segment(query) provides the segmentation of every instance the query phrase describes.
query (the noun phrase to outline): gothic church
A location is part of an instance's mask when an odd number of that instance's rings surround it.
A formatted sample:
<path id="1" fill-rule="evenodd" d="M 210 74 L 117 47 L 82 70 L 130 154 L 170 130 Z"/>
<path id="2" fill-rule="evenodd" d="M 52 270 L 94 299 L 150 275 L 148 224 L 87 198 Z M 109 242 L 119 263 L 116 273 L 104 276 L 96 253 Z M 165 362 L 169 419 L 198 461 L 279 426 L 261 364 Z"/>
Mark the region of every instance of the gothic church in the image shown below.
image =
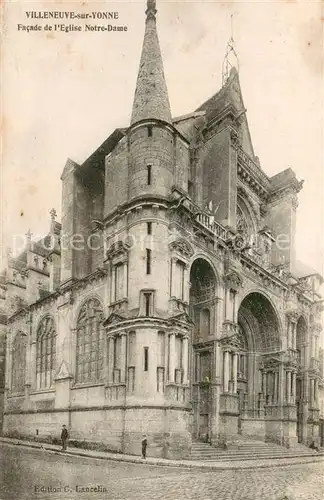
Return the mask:
<path id="1" fill-rule="evenodd" d="M 0 276 L 1 399 L 3 406 L 3 435 L 47 439 L 58 436 L 62 424 L 67 424 L 72 439 L 130 454 L 139 454 L 143 432 L 148 436 L 150 456 L 173 458 L 189 458 L 193 441 L 204 440 L 217 447 L 236 439 L 238 435 L 291 447 L 298 443 L 320 442 L 323 417 L 323 352 L 320 347 L 322 301 L 317 291 L 323 278 L 296 261 L 294 247 L 297 198 L 302 185 L 290 168 L 269 178 L 262 168 L 252 146 L 237 70 L 233 67 L 219 91 L 196 110 L 180 117 L 172 118 L 156 26 L 156 1 L 148 0 L 145 16 L 145 32 L 130 125 L 116 130 L 80 165 L 68 159 L 62 174 L 62 224 L 52 210 L 49 234 L 37 242 L 28 237 L 25 252 L 9 261 L 9 266 Z M 283 243 L 282 234 L 290 240 Z"/>

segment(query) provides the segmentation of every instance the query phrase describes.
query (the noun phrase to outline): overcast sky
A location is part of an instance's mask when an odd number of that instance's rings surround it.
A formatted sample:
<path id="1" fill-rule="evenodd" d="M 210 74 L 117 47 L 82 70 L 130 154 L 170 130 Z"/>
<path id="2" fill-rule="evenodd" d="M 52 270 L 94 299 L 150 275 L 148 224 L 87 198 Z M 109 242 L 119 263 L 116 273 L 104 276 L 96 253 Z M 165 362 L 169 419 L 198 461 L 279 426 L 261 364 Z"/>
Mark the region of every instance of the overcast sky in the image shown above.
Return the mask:
<path id="1" fill-rule="evenodd" d="M 30 228 L 35 235 L 42 235 L 49 229 L 49 210 L 54 206 L 60 221 L 61 199 L 61 185 L 60 176 L 67 157 L 82 163 L 117 127 L 127 126 L 129 122 L 144 30 L 145 1 L 100 2 L 96 1 L 73 2 L 54 0 L 39 2 L 16 0 L 5 5 L 5 32 L 3 44 L 2 82 L 3 132 L 2 152 L 3 164 L 2 178 L 4 191 L 2 211 L 4 243 L 11 246 L 14 234 L 23 234 Z M 254 148 L 264 170 L 270 176 L 288 167 L 293 169 L 299 179 L 305 179 L 304 189 L 300 194 L 297 221 L 297 257 L 322 272 L 323 268 L 323 179 L 323 23 L 323 2 L 300 1 L 260 2 L 158 1 L 158 29 L 173 116 L 191 112 L 221 87 L 222 66 L 226 45 L 231 33 L 230 16 L 234 12 L 234 35 L 239 56 L 239 74 Z M 25 10 L 55 10 L 79 12 L 119 11 L 119 24 L 128 26 L 128 32 L 109 33 L 87 32 L 76 33 L 26 32 L 17 30 L 17 24 L 36 24 L 26 19 Z M 83 26 L 85 21 L 73 22 Z"/>

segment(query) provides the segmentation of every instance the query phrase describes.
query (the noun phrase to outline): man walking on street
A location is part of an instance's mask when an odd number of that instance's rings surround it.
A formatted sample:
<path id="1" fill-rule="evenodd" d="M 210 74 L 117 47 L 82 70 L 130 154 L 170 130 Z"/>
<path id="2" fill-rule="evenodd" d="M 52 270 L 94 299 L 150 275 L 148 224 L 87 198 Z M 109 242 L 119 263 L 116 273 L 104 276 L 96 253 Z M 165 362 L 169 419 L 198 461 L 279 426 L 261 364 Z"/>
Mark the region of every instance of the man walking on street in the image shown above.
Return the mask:
<path id="1" fill-rule="evenodd" d="M 142 444 L 142 458 L 145 459 L 146 459 L 146 453 L 147 443 L 147 439 L 145 435 L 143 435 Z"/>
<path id="2" fill-rule="evenodd" d="M 64 426 L 63 424 L 62 429 L 61 435 L 62 445 L 62 451 L 66 451 L 67 447 L 67 441 L 69 436 L 68 431 L 65 424 Z"/>

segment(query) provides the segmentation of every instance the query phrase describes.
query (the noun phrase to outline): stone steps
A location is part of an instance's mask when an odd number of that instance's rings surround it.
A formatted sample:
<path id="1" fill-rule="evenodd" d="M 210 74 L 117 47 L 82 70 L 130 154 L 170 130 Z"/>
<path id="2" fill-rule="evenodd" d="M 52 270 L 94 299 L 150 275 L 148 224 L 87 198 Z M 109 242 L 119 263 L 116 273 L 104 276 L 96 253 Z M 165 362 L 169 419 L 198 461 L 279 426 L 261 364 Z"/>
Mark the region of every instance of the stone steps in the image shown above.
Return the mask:
<path id="1" fill-rule="evenodd" d="M 191 460 L 216 461 L 226 461 L 249 460 L 259 460 L 277 458 L 290 458 L 324 456 L 324 450 L 318 452 L 303 445 L 296 445 L 292 448 L 288 449 L 274 443 L 267 443 L 259 441 L 255 441 L 246 439 L 231 443 L 226 450 L 210 446 L 209 444 L 197 441 L 192 443 Z"/>
<path id="2" fill-rule="evenodd" d="M 239 454 L 242 455 L 249 455 L 254 453 L 259 454 L 270 454 L 268 453 L 283 455 L 304 455 L 317 454 L 318 452 L 310 450 L 288 450 L 280 451 L 272 449 L 248 450 L 235 450 L 237 451 L 232 450 L 228 451 L 224 450 L 213 450 L 207 449 L 209 450 L 192 450 L 192 456 L 214 454 L 216 453 L 220 455 L 232 455 L 234 456 Z"/>

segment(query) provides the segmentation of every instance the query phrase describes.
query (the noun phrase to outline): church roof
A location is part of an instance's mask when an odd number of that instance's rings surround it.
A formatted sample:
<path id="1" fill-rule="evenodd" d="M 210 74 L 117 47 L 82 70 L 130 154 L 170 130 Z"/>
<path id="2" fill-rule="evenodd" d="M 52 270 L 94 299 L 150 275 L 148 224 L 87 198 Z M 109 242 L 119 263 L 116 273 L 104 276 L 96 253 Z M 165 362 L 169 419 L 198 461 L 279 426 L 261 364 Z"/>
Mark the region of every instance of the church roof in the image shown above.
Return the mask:
<path id="1" fill-rule="evenodd" d="M 81 169 L 85 170 L 89 167 L 95 167 L 104 171 L 105 167 L 105 163 L 104 160 L 107 155 L 113 150 L 118 143 L 125 135 L 127 128 L 116 128 L 110 135 L 81 165 Z"/>
<path id="2" fill-rule="evenodd" d="M 131 125 L 139 121 L 147 119 L 155 119 L 162 120 L 171 124 L 172 120 L 169 99 L 164 73 L 163 64 L 156 26 L 156 4 L 155 0 L 148 0 L 147 4 L 145 30 L 144 38 L 139 69 L 134 97 L 131 121 Z"/>
<path id="3" fill-rule="evenodd" d="M 293 270 L 294 274 L 297 278 L 304 278 L 317 275 L 321 277 L 322 278 L 321 274 L 318 271 L 311 267 L 303 263 L 302 261 L 296 260 L 295 265 Z"/>
<path id="4" fill-rule="evenodd" d="M 9 267 L 10 267 L 17 270 L 18 271 L 24 270 L 27 264 L 27 253 L 28 252 L 24 251 L 16 257 L 12 258 L 10 258 L 9 263 Z"/>
<path id="5" fill-rule="evenodd" d="M 233 67 L 226 82 L 220 90 L 201 105 L 196 111 L 198 112 L 205 111 L 206 113 L 207 122 L 209 122 L 224 112 L 224 110 L 231 108 L 235 114 L 234 119 L 237 123 L 240 123 L 242 134 L 242 145 L 245 152 L 253 158 L 255 157 L 250 133 L 246 115 L 246 111 L 243 100 L 238 71 L 235 67 Z"/>

